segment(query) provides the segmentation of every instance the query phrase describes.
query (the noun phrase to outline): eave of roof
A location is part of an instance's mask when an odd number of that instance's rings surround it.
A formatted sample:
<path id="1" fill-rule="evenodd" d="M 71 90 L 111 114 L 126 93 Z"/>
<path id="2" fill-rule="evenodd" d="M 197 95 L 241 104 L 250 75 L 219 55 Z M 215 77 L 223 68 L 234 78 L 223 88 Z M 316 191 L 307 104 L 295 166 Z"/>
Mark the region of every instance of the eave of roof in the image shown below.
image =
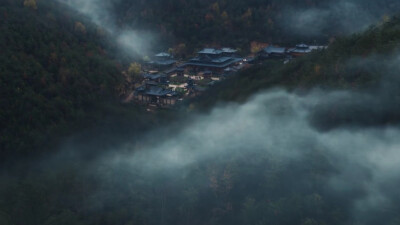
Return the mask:
<path id="1" fill-rule="evenodd" d="M 223 53 L 221 52 L 223 51 L 212 48 L 204 48 L 204 49 L 198 52 L 198 54 L 208 54 L 217 55 Z"/>
<path id="2" fill-rule="evenodd" d="M 225 53 L 233 53 L 237 52 L 237 50 L 230 48 L 222 48 L 222 52 Z"/>
<path id="3" fill-rule="evenodd" d="M 210 67 L 219 68 L 223 68 L 235 63 L 242 61 L 242 58 L 230 58 L 233 59 L 229 61 L 222 64 L 215 64 L 203 62 L 199 61 L 200 62 L 188 62 L 182 65 L 183 66 L 197 66 Z"/>
<path id="4" fill-rule="evenodd" d="M 156 61 L 151 61 L 150 64 L 163 65 L 171 65 L 177 62 L 176 60 L 158 60 Z"/>
<path id="5" fill-rule="evenodd" d="M 275 53 L 284 54 L 286 52 L 286 48 L 280 47 L 279 47 L 270 46 L 266 48 L 263 50 L 267 53 Z"/>
<path id="6" fill-rule="evenodd" d="M 172 56 L 168 53 L 162 52 L 155 55 L 157 57 L 170 57 Z"/>

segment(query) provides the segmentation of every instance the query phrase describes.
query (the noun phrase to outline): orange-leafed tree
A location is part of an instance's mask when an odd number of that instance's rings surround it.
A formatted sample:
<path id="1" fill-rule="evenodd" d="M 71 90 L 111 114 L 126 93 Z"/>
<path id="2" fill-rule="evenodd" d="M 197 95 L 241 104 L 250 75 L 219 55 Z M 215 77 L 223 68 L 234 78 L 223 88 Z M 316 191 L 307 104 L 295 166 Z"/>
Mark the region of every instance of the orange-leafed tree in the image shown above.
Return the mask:
<path id="1" fill-rule="evenodd" d="M 130 64 L 128 68 L 127 73 L 129 75 L 130 79 L 134 81 L 138 81 L 140 77 L 141 69 L 142 69 L 141 64 L 137 63 L 138 62 L 134 62 Z"/>
<path id="2" fill-rule="evenodd" d="M 75 22 L 75 28 L 74 26 L 75 31 L 83 34 L 86 34 L 86 27 L 80 22 Z"/>
<path id="3" fill-rule="evenodd" d="M 37 8 L 37 4 L 36 0 L 24 0 L 24 7 L 30 8 L 36 10 Z"/>

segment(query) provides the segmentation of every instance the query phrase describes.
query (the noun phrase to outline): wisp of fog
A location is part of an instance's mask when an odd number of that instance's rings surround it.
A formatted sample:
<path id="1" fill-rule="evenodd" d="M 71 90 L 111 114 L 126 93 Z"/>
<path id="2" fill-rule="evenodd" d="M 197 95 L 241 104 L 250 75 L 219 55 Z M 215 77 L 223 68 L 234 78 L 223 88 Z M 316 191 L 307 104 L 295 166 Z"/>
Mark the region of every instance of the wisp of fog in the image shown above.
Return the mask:
<path id="1" fill-rule="evenodd" d="M 150 31 L 142 30 L 136 30 L 132 28 L 125 26 L 119 26 L 117 25 L 115 16 L 111 12 L 113 5 L 114 1 L 94 0 L 58 0 L 64 3 L 86 16 L 95 24 L 106 30 L 108 32 L 115 38 L 116 42 L 120 45 L 124 52 L 131 54 L 142 56 L 148 55 L 151 49 L 154 44 L 156 35 Z"/>

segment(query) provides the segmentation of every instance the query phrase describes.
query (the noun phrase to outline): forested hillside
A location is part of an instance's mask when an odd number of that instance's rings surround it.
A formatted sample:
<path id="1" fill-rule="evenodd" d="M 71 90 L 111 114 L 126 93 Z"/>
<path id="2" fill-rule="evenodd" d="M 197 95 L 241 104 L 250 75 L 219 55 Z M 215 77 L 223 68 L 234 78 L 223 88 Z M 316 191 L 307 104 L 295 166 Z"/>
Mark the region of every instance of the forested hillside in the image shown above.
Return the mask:
<path id="1" fill-rule="evenodd" d="M 133 110 L 121 107 L 118 102 L 119 94 L 124 90 L 125 80 L 121 73 L 122 67 L 119 59 L 115 59 L 113 46 L 102 29 L 93 25 L 86 19 L 74 12 L 55 2 L 37 1 L 13 1 L 0 1 L 0 109 L 0 152 L 1 157 L 31 153 L 38 154 L 45 146 L 49 147 L 57 136 L 61 134 L 66 135 L 80 127 L 84 127 L 99 121 L 103 121 L 107 115 L 119 112 Z"/>
<path id="2" fill-rule="evenodd" d="M 2 0 L 0 6 L 1 90 L 2 94 L 1 105 L 1 149 L 5 154 L 29 151 L 35 152 L 34 148 L 50 141 L 49 134 L 67 132 L 72 125 L 95 122 L 111 111 L 122 109 L 116 104 L 118 95 L 124 92 L 125 82 L 121 72 L 123 70 L 122 59 L 116 55 L 116 43 L 103 28 L 95 25 L 88 19 L 56 1 L 15 0 Z M 342 20 L 336 20 L 341 15 L 350 23 L 354 20 L 369 22 L 374 19 L 385 21 L 384 15 L 389 15 L 399 7 L 399 2 L 394 0 L 380 1 L 379 10 L 375 10 L 376 2 L 351 1 L 352 5 L 335 3 L 329 0 L 323 1 L 298 0 L 288 1 L 223 1 L 173 0 L 129 1 L 110 1 L 106 8 L 98 8 L 111 14 L 109 19 L 115 20 L 118 26 L 157 31 L 163 41 L 152 49 L 164 49 L 172 46 L 178 55 L 192 54 L 194 49 L 207 45 L 230 46 L 248 51 L 251 42 L 292 43 L 303 41 L 324 43 L 333 37 L 345 34 L 348 30 L 344 29 Z M 358 40 L 356 35 L 353 41 L 343 41 L 340 37 L 333 45 L 342 45 L 342 50 L 328 50 L 321 59 L 311 55 L 284 68 L 278 65 L 275 69 L 268 69 L 272 75 L 264 75 L 265 69 L 254 68 L 244 73 L 247 80 L 233 80 L 225 84 L 235 91 L 234 98 L 244 98 L 256 89 L 265 88 L 265 83 L 311 83 L 314 78 L 316 84 L 322 79 L 309 71 L 323 74 L 332 72 L 332 60 L 339 60 L 353 51 L 358 54 L 367 54 L 374 44 L 368 44 L 372 39 L 361 39 L 365 44 L 355 51 L 354 43 Z M 362 6 L 362 10 L 344 14 L 339 13 L 358 5 Z M 313 20 L 302 19 L 302 13 L 312 9 Z M 309 74 L 291 77 L 289 81 L 281 77 L 282 73 L 288 76 L 293 73 Z M 381 37 L 376 37 L 377 41 L 386 41 L 391 34 L 386 34 Z M 296 71 L 303 62 L 308 65 L 306 70 Z M 311 26 L 314 20 L 324 20 L 327 24 L 318 24 Z M 233 82 L 248 84 L 233 88 Z M 291 29 L 291 24 L 300 27 L 300 31 Z M 89 1 L 95 10 L 96 1 Z M 279 81 L 269 82 L 274 76 Z M 287 15 L 296 15 L 297 21 Z M 313 65 L 307 61 L 318 60 Z M 127 113 L 133 109 L 122 108 Z M 317 30 L 307 29 L 316 26 Z M 385 46 L 392 50 L 394 46 Z"/>
<path id="3" fill-rule="evenodd" d="M 326 50 L 321 51 L 296 59 L 285 65 L 280 61 L 274 60 L 270 60 L 265 63 L 239 73 L 236 77 L 216 86 L 200 99 L 197 103 L 203 106 L 207 105 L 210 106 L 219 101 L 244 101 L 250 96 L 258 91 L 273 87 L 283 87 L 292 90 L 305 91 L 311 88 L 319 87 L 325 89 L 339 89 L 343 90 L 354 89 L 362 90 L 364 88 L 375 86 L 379 84 L 379 79 L 389 71 L 381 69 L 388 60 L 383 56 L 392 56 L 398 53 L 400 45 L 400 18 L 397 16 L 382 25 L 372 27 L 364 33 L 336 39 Z M 362 59 L 370 61 L 368 65 L 354 63 Z"/>
<path id="4" fill-rule="evenodd" d="M 187 49 L 207 45 L 218 45 L 239 47 L 246 50 L 251 42 L 268 42 L 278 44 L 293 44 L 300 41 L 326 43 L 330 38 L 345 35 L 353 32 L 362 31 L 365 27 L 385 18 L 400 8 L 400 4 L 397 0 L 369 1 L 354 0 L 350 1 L 312 0 L 290 0 L 286 1 L 272 0 L 229 1 L 223 0 L 186 0 L 182 1 L 172 0 L 128 1 L 120 0 L 114 2 L 113 7 L 115 16 L 121 25 L 127 25 L 137 28 L 152 29 L 160 33 L 174 44 L 186 45 Z"/>

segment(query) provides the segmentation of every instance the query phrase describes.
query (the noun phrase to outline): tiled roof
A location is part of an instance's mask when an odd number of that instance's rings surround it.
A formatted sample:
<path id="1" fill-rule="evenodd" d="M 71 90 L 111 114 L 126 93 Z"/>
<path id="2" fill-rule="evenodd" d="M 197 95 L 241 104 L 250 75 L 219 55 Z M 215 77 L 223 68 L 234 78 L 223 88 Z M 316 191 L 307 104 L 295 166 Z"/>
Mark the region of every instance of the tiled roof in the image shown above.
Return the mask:
<path id="1" fill-rule="evenodd" d="M 169 60 L 161 60 L 151 61 L 150 64 L 163 65 L 171 65 L 177 62 L 175 61 L 177 60 L 172 60 L 173 59 Z"/>
<path id="2" fill-rule="evenodd" d="M 198 54 L 211 54 L 215 55 L 223 53 L 221 52 L 223 51 L 212 48 L 204 48 L 204 49 L 198 52 Z"/>
<path id="3" fill-rule="evenodd" d="M 223 48 L 221 49 L 223 53 L 233 53 L 237 52 L 237 50 L 230 48 Z"/>
<path id="4" fill-rule="evenodd" d="M 154 56 L 159 57 L 171 57 L 171 54 L 163 52 L 157 54 Z"/>
<path id="5" fill-rule="evenodd" d="M 296 48 L 309 48 L 309 46 L 305 44 L 301 43 L 303 44 L 300 44 L 296 45 Z"/>
<path id="6" fill-rule="evenodd" d="M 309 53 L 313 50 L 309 49 L 306 49 L 292 48 L 293 49 L 289 49 L 288 52 L 291 53 Z"/>
<path id="7" fill-rule="evenodd" d="M 222 63 L 232 59 L 232 57 L 218 57 L 220 58 L 212 59 L 212 62 L 217 63 Z"/>
<path id="8" fill-rule="evenodd" d="M 263 50 L 265 51 L 265 52 L 269 54 L 273 53 L 284 54 L 286 51 L 286 49 L 281 47 L 269 46 Z"/>
<path id="9" fill-rule="evenodd" d="M 144 85 L 139 87 L 138 87 L 135 92 L 136 96 L 139 92 L 144 92 L 144 94 L 151 96 L 159 96 L 157 97 L 164 96 L 174 96 L 178 94 L 174 91 L 167 89 L 161 88 L 163 87 L 153 86 L 147 87 L 147 89 Z"/>
<path id="10" fill-rule="evenodd" d="M 215 61 L 203 61 L 198 58 L 195 58 L 188 62 L 182 65 L 181 66 L 181 67 L 190 66 L 199 66 L 217 68 L 223 68 L 235 63 L 242 61 L 242 58 L 238 58 L 226 57 L 230 59 L 229 60 L 225 60 L 221 62 Z M 225 58 L 224 56 L 223 58 Z"/>
<path id="11" fill-rule="evenodd" d="M 158 74 L 142 74 L 143 78 L 147 79 L 151 79 L 153 80 L 158 79 L 162 77 L 164 77 L 164 75 Z"/>

